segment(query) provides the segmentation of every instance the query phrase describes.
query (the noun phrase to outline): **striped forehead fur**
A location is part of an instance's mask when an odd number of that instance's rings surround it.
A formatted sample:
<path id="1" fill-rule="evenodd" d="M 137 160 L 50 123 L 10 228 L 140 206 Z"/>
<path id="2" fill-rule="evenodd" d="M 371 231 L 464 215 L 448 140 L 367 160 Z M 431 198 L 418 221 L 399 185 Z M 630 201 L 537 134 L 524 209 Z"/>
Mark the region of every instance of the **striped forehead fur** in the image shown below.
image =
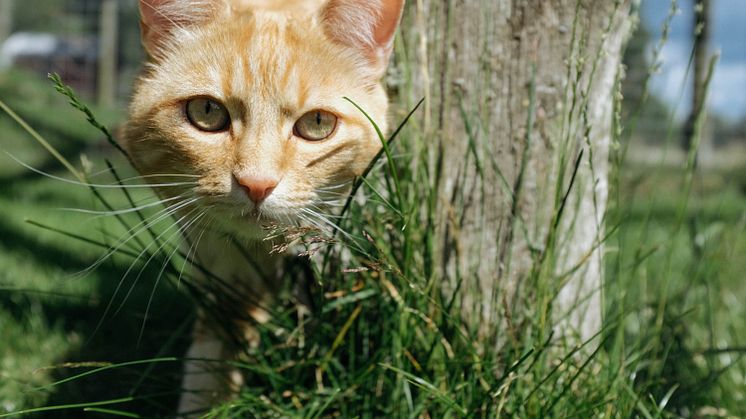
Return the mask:
<path id="1" fill-rule="evenodd" d="M 186 23 L 197 23 L 209 19 L 221 6 L 226 7 L 222 1 L 206 0 L 191 0 L 187 1 L 179 0 L 141 0 L 141 7 L 144 13 L 148 13 L 148 9 L 156 15 L 173 24 Z"/>

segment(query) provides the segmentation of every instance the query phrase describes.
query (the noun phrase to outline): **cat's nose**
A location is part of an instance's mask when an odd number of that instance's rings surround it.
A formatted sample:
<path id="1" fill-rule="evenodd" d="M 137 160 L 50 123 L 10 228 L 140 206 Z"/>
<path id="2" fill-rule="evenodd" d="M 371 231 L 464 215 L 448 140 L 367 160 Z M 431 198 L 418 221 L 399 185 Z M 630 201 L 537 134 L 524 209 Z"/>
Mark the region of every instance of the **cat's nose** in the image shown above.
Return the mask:
<path id="1" fill-rule="evenodd" d="M 265 200 L 274 190 L 278 183 L 275 179 L 263 178 L 237 177 L 237 180 L 239 184 L 245 191 L 249 197 L 255 204 L 259 204 Z"/>

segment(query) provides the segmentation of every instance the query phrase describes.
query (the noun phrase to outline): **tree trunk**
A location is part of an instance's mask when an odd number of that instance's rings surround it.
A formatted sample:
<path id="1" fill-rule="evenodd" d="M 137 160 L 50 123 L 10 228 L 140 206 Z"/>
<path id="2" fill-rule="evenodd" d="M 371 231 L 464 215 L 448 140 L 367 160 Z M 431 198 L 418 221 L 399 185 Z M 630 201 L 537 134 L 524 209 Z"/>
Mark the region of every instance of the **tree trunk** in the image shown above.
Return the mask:
<path id="1" fill-rule="evenodd" d="M 12 32 L 13 16 L 13 12 L 14 0 L 0 0 L 0 45 L 9 37 Z"/>
<path id="2" fill-rule="evenodd" d="M 505 340 L 530 324 L 560 325 L 562 336 L 587 339 L 599 330 L 601 317 L 602 254 L 603 224 L 607 194 L 608 151 L 611 143 L 616 87 L 623 45 L 631 24 L 629 1 L 563 0 L 415 0 L 409 3 L 396 56 L 400 95 L 411 103 L 423 96 L 427 99 L 420 121 L 427 164 L 437 196 L 433 252 L 437 268 L 431 274 L 462 290 L 460 303 L 464 314 L 476 314 L 483 333 L 499 333 Z"/>
<path id="3" fill-rule="evenodd" d="M 102 0 L 101 7 L 99 25 L 99 46 L 98 89 L 98 101 L 100 105 L 111 106 L 115 103 L 116 98 L 117 76 L 117 55 L 118 11 L 118 0 Z"/>

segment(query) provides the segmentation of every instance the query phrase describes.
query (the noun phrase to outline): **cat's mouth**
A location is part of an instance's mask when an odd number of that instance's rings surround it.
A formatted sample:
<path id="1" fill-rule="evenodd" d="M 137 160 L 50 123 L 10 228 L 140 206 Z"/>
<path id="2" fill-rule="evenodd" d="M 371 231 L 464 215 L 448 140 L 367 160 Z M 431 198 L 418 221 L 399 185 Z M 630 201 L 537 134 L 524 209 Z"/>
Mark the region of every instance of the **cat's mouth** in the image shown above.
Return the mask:
<path id="1" fill-rule="evenodd" d="M 270 210 L 259 205 L 243 211 L 239 214 L 239 218 L 243 221 L 266 230 L 273 230 L 281 226 L 285 226 L 293 224 L 289 216 L 284 216 L 281 214 L 277 214 Z"/>
<path id="2" fill-rule="evenodd" d="M 258 208 L 237 209 L 233 208 L 226 211 L 214 212 L 215 220 L 211 225 L 212 229 L 226 234 L 253 240 L 262 240 L 272 233 L 282 228 L 285 224 L 274 217 Z"/>
<path id="3" fill-rule="evenodd" d="M 262 211 L 258 206 L 254 206 L 254 207 L 247 211 L 242 212 L 242 218 L 252 222 L 260 224 L 270 222 L 277 222 L 275 218 L 266 213 L 266 211 Z"/>

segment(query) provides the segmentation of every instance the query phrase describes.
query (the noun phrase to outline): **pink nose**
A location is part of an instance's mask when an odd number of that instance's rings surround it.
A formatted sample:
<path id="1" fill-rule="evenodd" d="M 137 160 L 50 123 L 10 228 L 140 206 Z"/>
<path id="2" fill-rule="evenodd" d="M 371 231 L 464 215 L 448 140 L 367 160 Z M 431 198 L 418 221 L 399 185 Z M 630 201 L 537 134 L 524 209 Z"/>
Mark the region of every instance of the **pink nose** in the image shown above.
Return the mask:
<path id="1" fill-rule="evenodd" d="M 265 200 L 274 190 L 277 185 L 277 181 L 272 179 L 260 178 L 237 177 L 237 180 L 240 186 L 243 187 L 248 196 L 255 204 L 259 204 Z"/>

